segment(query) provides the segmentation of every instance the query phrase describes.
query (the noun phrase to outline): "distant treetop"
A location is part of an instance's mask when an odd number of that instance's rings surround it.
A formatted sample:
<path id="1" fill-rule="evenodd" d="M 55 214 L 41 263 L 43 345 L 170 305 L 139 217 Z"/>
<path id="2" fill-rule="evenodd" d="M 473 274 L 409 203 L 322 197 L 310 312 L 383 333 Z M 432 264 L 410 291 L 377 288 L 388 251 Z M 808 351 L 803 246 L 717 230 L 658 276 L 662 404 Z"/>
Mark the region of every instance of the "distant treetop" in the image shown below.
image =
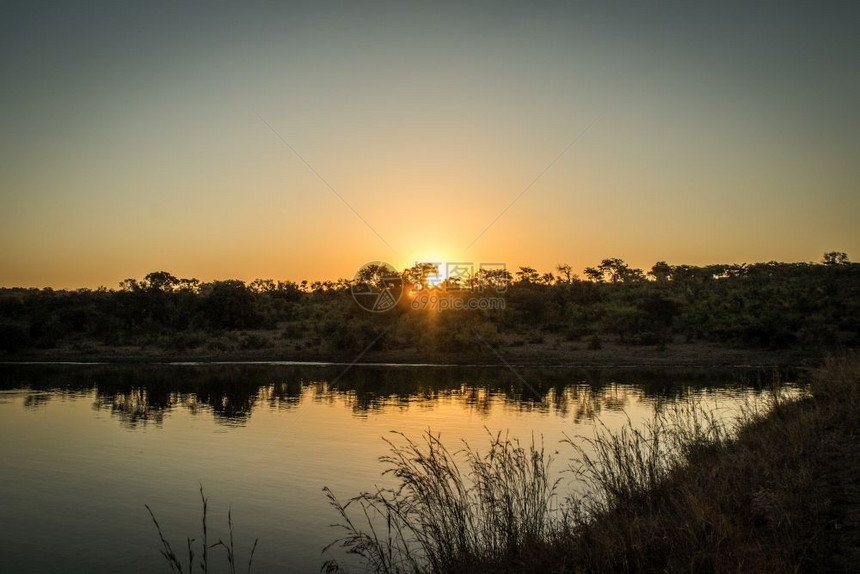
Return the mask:
<path id="1" fill-rule="evenodd" d="M 851 263 L 847 254 L 848 253 L 843 252 L 832 251 L 824 254 L 822 261 L 823 264 L 828 265 L 843 265 Z"/>

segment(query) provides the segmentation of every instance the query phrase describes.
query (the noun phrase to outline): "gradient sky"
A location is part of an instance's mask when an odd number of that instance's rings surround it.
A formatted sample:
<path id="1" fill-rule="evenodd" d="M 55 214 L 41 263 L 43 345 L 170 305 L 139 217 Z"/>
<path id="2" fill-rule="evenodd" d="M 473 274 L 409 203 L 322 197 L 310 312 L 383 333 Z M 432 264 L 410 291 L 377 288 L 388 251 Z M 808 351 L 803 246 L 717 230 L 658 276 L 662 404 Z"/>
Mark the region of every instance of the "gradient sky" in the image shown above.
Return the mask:
<path id="1" fill-rule="evenodd" d="M 304 2 L 300 3 L 58 2 L 0 2 L 0 286 L 107 287 L 158 269 L 203 280 L 231 278 L 323 279 L 349 276 L 366 260 L 384 259 L 402 268 L 416 260 L 494 262 L 550 269 L 565 261 L 578 270 L 610 256 L 647 269 L 657 260 L 686 263 L 820 260 L 823 251 L 840 250 L 860 259 L 860 3 L 667 3 L 425 3 Z"/>

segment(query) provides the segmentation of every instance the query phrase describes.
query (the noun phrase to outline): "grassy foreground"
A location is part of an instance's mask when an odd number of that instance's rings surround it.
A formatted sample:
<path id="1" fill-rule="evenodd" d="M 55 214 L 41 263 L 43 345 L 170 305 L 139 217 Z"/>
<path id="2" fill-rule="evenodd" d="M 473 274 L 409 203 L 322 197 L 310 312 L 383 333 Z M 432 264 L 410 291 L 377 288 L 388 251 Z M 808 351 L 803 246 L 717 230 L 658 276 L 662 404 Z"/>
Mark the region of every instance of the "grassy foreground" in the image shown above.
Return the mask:
<path id="1" fill-rule="evenodd" d="M 539 444 L 525 446 L 495 435 L 486 454 L 468 449 L 458 457 L 429 432 L 422 442 L 391 443 L 391 455 L 383 459 L 399 486 L 363 494 L 343 503 L 327 491 L 340 517 L 344 536 L 334 544 L 360 557 L 371 570 L 386 572 L 625 572 L 729 571 L 784 572 L 852 571 L 860 556 L 860 355 L 830 359 L 812 376 L 808 393 L 790 402 L 775 397 L 767 411 L 748 410 L 736 426 L 727 425 L 692 405 L 659 414 L 644 433 L 630 427 L 617 434 L 598 432 L 592 441 L 578 444 L 570 466 L 587 488 L 585 496 L 564 498 L 547 478 L 550 461 Z M 342 566 L 330 561 L 327 571 L 338 571 Z"/>

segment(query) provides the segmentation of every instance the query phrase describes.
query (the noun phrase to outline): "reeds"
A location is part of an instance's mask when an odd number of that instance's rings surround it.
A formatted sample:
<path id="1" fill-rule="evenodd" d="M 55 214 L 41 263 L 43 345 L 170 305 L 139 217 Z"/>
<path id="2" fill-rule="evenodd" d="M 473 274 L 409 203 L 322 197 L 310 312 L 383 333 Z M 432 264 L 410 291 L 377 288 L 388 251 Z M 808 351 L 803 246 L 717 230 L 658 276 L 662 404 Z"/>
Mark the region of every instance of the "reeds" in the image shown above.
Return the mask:
<path id="1" fill-rule="evenodd" d="M 580 490 L 568 498 L 568 502 L 580 512 L 585 510 L 592 516 L 609 511 L 619 502 L 644 495 L 655 489 L 672 473 L 706 451 L 711 452 L 733 437 L 733 430 L 743 425 L 749 411 L 742 408 L 734 420 L 726 421 L 694 399 L 660 407 L 651 419 L 643 424 L 643 428 L 637 428 L 630 419 L 617 431 L 610 431 L 599 419 L 592 437 L 566 437 L 564 442 L 573 449 L 574 455 L 569 464 L 569 469 L 580 484 Z"/>
<path id="2" fill-rule="evenodd" d="M 398 432 L 398 443 L 385 438 L 391 450 L 380 460 L 388 466 L 385 472 L 399 481 L 396 488 L 364 492 L 342 504 L 327 487 L 326 495 L 341 519 L 337 525 L 345 534 L 328 547 L 338 546 L 363 559 L 367 567 L 377 572 L 462 571 L 472 565 L 516 554 L 528 545 L 546 538 L 553 525 L 557 483 L 549 479 L 549 468 L 552 460 L 534 440 L 526 447 L 502 433 L 490 435 L 489 448 L 484 454 L 466 445 L 457 452 L 450 452 L 438 436 L 427 430 L 419 444 Z M 325 566 L 327 572 L 337 572 L 342 566 L 330 560 Z M 351 517 L 357 507 L 358 520 Z"/>
<path id="3" fill-rule="evenodd" d="M 228 544 L 219 538 L 214 544 L 208 544 L 208 527 L 207 523 L 208 501 L 201 484 L 200 492 L 202 507 L 202 536 L 200 544 L 202 551 L 197 565 L 204 574 L 209 572 L 209 561 L 208 550 L 219 546 L 225 549 L 228 566 L 231 574 L 236 574 L 237 561 L 234 542 L 233 530 L 232 511 L 228 508 Z M 171 572 L 181 574 L 185 571 L 181 560 L 165 537 L 161 527 L 152 509 L 146 503 L 145 506 L 156 528 L 162 546 L 161 553 L 169 565 Z M 186 537 L 187 557 L 187 570 L 189 574 L 194 571 L 195 563 L 195 555 L 194 550 L 196 538 Z M 246 572 L 251 573 L 253 558 L 259 539 L 255 539 L 249 554 Z"/>

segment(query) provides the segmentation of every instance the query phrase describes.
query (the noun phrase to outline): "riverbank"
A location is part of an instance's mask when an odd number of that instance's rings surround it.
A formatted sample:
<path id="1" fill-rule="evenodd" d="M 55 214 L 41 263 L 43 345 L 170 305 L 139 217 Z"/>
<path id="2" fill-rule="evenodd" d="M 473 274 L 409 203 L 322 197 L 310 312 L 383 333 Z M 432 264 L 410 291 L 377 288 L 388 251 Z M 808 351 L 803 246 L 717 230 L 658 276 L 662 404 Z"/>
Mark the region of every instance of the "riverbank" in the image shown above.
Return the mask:
<path id="1" fill-rule="evenodd" d="M 748 405 L 737 422 L 728 424 L 720 416 L 690 402 L 659 412 L 644 432 L 629 425 L 619 431 L 597 430 L 594 439 L 569 441 L 575 452 L 569 463 L 588 493 L 558 492 L 549 479 L 551 459 L 540 445 L 523 446 L 499 434 L 484 454 L 467 447 L 462 462 L 429 431 L 420 441 L 391 442 L 391 454 L 382 459 L 400 484 L 390 490 L 364 493 L 343 504 L 327 489 L 344 534 L 334 545 L 362 557 L 370 570 L 384 572 L 702 572 L 819 572 L 852 571 L 860 558 L 860 424 L 860 355 L 825 360 L 824 365 L 811 374 L 807 391 L 790 399 L 774 387 L 769 403 Z M 378 535 L 370 516 L 387 524 L 387 534 Z M 340 571 L 340 563 L 328 562 L 327 572 Z"/>
<path id="2" fill-rule="evenodd" d="M 520 556 L 495 563 L 478 565 L 472 571 L 515 572 L 661 572 L 696 571 L 817 572 L 852 571 L 860 560 L 860 425 L 860 357 L 829 359 L 811 380 L 809 396 L 776 405 L 766 417 L 749 421 L 732 441 L 695 445 L 686 464 L 674 471 L 655 488 L 612 499 L 601 515 L 581 521 L 565 534 L 557 534 L 550 540 L 526 546 Z"/>
<path id="3" fill-rule="evenodd" d="M 674 343 L 663 348 L 622 344 L 611 340 L 603 342 L 599 348 L 548 338 L 539 342 L 513 345 L 484 346 L 480 351 L 421 352 L 414 349 L 376 350 L 334 353 L 315 349 L 299 350 L 286 345 L 268 345 L 261 348 L 224 348 L 216 352 L 207 348 L 168 350 L 155 346 L 105 346 L 91 342 L 48 349 L 38 349 L 0 354 L 0 362 L 105 362 L 109 363 L 232 362 L 254 362 L 361 363 L 457 365 L 483 365 L 601 367 L 769 367 L 806 366 L 817 363 L 821 350 L 796 348 L 775 350 L 739 348 L 699 341 Z"/>

